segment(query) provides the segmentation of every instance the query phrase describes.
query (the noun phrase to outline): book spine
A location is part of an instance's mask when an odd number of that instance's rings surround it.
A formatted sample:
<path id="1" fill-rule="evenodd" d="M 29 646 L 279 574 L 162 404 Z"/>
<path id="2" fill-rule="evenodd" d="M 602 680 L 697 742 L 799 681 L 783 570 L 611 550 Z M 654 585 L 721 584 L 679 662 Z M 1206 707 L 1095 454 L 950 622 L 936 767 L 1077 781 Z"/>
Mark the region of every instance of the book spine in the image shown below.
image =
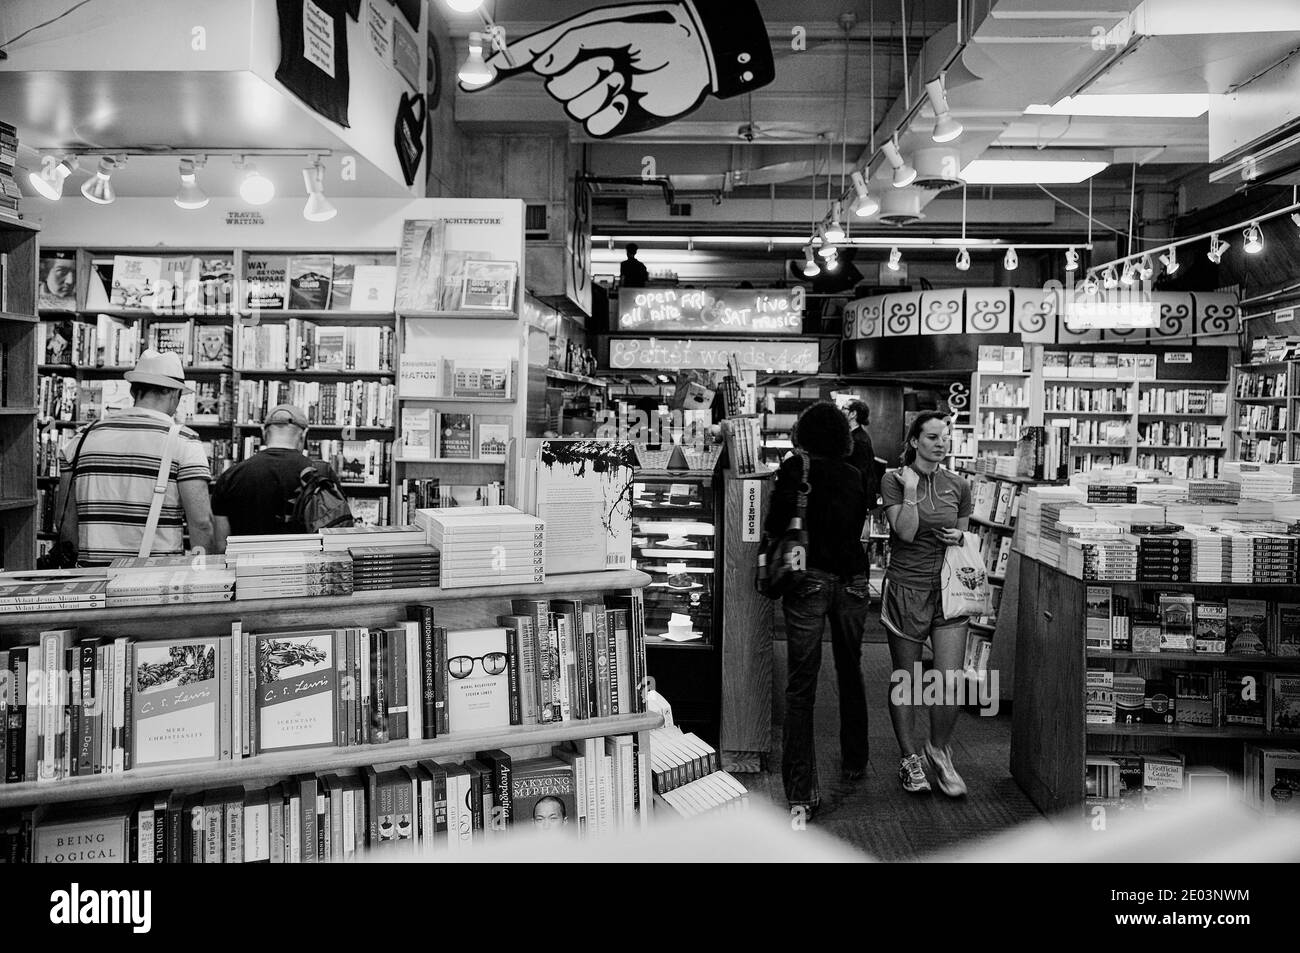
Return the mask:
<path id="1" fill-rule="evenodd" d="M 386 633 L 381 629 L 371 629 L 371 650 L 373 715 L 371 729 L 371 743 L 385 743 L 390 739 L 388 718 L 389 704 L 387 685 L 388 676 L 387 667 L 387 644 Z"/>
<path id="2" fill-rule="evenodd" d="M 349 720 L 352 743 L 358 745 L 365 743 L 365 707 L 363 699 L 365 688 L 361 673 L 361 638 L 364 630 L 353 627 L 348 630 L 349 672 L 352 681 L 349 702 Z"/>
<path id="3" fill-rule="evenodd" d="M 593 616 L 595 644 L 595 652 L 597 663 L 595 675 L 596 679 L 597 714 L 601 717 L 608 717 L 612 714 L 611 699 L 611 666 L 612 658 L 609 619 L 609 612 L 602 607 L 597 607 Z"/>
<path id="4" fill-rule="evenodd" d="M 389 740 L 407 740 L 408 721 L 407 716 L 407 657 L 406 632 L 404 628 L 399 627 L 386 630 L 387 648 L 386 673 L 387 673 L 389 705 Z"/>
<path id="5" fill-rule="evenodd" d="M 95 773 L 109 773 L 112 769 L 111 729 L 113 714 L 112 658 L 113 644 L 100 644 L 96 649 L 96 675 L 98 710 L 96 721 L 97 732 L 94 740 L 95 758 Z"/>
<path id="6" fill-rule="evenodd" d="M 241 795 L 232 795 L 225 805 L 224 815 L 226 840 L 225 853 L 225 863 L 242 864 L 244 861 L 244 804 Z"/>
<path id="7" fill-rule="evenodd" d="M 239 760 L 249 755 L 244 712 L 243 684 L 244 680 L 244 641 L 242 635 L 242 624 L 240 620 L 234 620 L 231 624 L 230 646 L 232 651 L 232 657 L 230 670 L 232 734 L 232 760 Z"/>
<path id="8" fill-rule="evenodd" d="M 556 629 L 556 642 L 558 653 L 558 677 L 555 683 L 558 690 L 557 695 L 561 721 L 569 721 L 574 717 L 572 703 L 572 682 L 570 676 L 569 658 L 572 652 L 571 633 L 568 616 L 558 613 L 555 615 Z"/>
<path id="9" fill-rule="evenodd" d="M 438 670 L 436 661 L 434 627 L 434 615 L 432 607 L 422 605 L 416 607 L 420 629 L 421 702 L 422 708 L 422 737 L 426 739 L 438 737 L 436 679 Z"/>
<path id="10" fill-rule="evenodd" d="M 405 682 L 407 705 L 406 715 L 407 723 L 407 737 L 413 740 L 423 739 L 423 709 L 422 692 L 423 688 L 420 670 L 421 646 L 420 629 L 419 622 L 409 621 L 402 624 L 405 630 L 404 644 L 405 648 L 406 670 Z"/>
<path id="11" fill-rule="evenodd" d="M 82 704 L 79 665 L 79 648 L 71 647 L 64 650 L 64 660 L 61 669 L 67 703 L 65 707 L 67 727 L 60 768 L 63 777 L 77 776 L 79 767 L 79 751 L 82 714 Z"/>
<path id="12" fill-rule="evenodd" d="M 247 728 L 249 752 L 251 756 L 256 756 L 260 749 L 257 697 L 258 677 L 258 661 L 257 644 L 255 635 L 246 631 L 241 633 L 244 641 L 244 646 L 245 720 Z"/>
<path id="13" fill-rule="evenodd" d="M 38 766 L 37 781 L 53 781 L 59 779 L 59 760 L 58 739 L 62 729 L 62 704 L 61 675 L 64 670 L 64 654 L 59 643 L 59 635 L 55 633 L 41 633 L 40 646 L 43 669 L 41 719 L 41 754 Z"/>
<path id="14" fill-rule="evenodd" d="M 348 699 L 351 693 L 348 674 L 347 633 L 346 629 L 334 629 L 333 634 L 333 647 L 336 675 L 336 686 L 334 710 L 334 743 L 336 747 L 344 747 L 348 745 L 351 727 L 348 717 Z"/>
<path id="15" fill-rule="evenodd" d="M 121 772 L 125 770 L 124 727 L 126 678 L 127 674 L 126 657 L 126 638 L 118 638 L 113 644 L 113 663 L 114 709 L 112 731 L 112 744 L 113 772 Z"/>
<path id="16" fill-rule="evenodd" d="M 24 681 L 26 692 L 25 743 L 24 752 L 24 772 L 22 780 L 35 781 L 38 777 L 38 769 L 41 753 L 41 725 L 43 717 L 42 703 L 45 693 L 42 656 L 40 644 L 28 647 L 26 655 L 26 675 Z"/>
<path id="17" fill-rule="evenodd" d="M 78 740 L 78 773 L 82 775 L 91 775 L 97 772 L 94 741 L 99 725 L 101 702 L 98 692 L 99 687 L 96 681 L 96 642 L 89 642 L 79 646 L 81 687 L 83 706 L 83 714 L 81 731 Z"/>
<path id="18" fill-rule="evenodd" d="M 372 743 L 373 700 L 371 690 L 371 637 L 369 629 L 359 629 L 358 634 L 358 669 L 360 673 L 359 689 L 360 693 L 360 720 L 359 743 Z"/>
<path id="19" fill-rule="evenodd" d="M 219 685 L 219 760 L 232 760 L 232 673 L 231 669 L 233 652 L 231 639 L 228 635 L 218 639 L 220 657 L 218 661 Z"/>
<path id="20" fill-rule="evenodd" d="M 9 700 L 4 728 L 7 736 L 4 781 L 9 784 L 24 781 L 25 742 L 27 709 L 26 648 L 18 647 L 8 653 L 8 673 L 11 696 Z"/>
<path id="21" fill-rule="evenodd" d="M 315 777 L 305 775 L 300 778 L 299 787 L 299 848 L 301 863 L 314 863 L 318 862 L 317 847 L 317 799 L 318 783 Z"/>
<path id="22" fill-rule="evenodd" d="M 520 662 L 520 657 L 517 649 L 516 630 L 512 624 L 508 629 L 509 638 L 507 644 L 507 679 L 509 698 L 509 711 L 510 725 L 514 726 L 523 725 L 522 708 Z"/>
<path id="23" fill-rule="evenodd" d="M 620 627 L 621 620 L 627 616 L 625 610 L 615 610 L 606 617 L 606 647 L 609 657 L 609 669 L 607 677 L 607 689 L 609 696 L 609 714 L 614 715 L 626 713 L 628 702 L 627 696 L 622 692 L 622 681 L 627 677 L 626 626 Z"/>
<path id="24" fill-rule="evenodd" d="M 129 770 L 133 767 L 134 715 L 134 678 L 136 645 L 128 640 L 124 645 L 124 669 L 122 745 L 123 753 L 123 770 Z"/>
<path id="25" fill-rule="evenodd" d="M 450 710 L 448 702 L 450 691 L 450 676 L 448 672 L 448 649 L 447 628 L 439 626 L 435 626 L 435 648 L 438 676 L 436 687 L 438 692 L 437 707 L 438 735 L 446 735 L 450 730 Z"/>
<path id="26" fill-rule="evenodd" d="M 224 862 L 225 853 L 224 830 L 224 805 L 218 802 L 204 805 L 203 809 L 205 818 L 202 836 L 204 852 L 203 857 L 203 862 L 209 864 L 219 864 Z"/>

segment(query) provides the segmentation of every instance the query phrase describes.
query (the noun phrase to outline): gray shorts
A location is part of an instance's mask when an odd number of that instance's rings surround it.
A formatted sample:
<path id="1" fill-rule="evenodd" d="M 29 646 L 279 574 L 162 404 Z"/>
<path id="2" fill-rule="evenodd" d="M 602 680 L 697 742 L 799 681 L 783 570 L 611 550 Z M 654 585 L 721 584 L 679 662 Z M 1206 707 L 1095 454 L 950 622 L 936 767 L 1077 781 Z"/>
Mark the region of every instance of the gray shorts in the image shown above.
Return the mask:
<path id="1" fill-rule="evenodd" d="M 881 616 L 882 622 L 891 635 L 909 641 L 923 644 L 929 641 L 932 632 L 939 629 L 965 626 L 969 618 L 965 616 L 949 619 L 944 617 L 942 606 L 942 591 L 938 589 L 927 590 L 910 588 L 892 583 L 887 578 L 883 584 Z"/>

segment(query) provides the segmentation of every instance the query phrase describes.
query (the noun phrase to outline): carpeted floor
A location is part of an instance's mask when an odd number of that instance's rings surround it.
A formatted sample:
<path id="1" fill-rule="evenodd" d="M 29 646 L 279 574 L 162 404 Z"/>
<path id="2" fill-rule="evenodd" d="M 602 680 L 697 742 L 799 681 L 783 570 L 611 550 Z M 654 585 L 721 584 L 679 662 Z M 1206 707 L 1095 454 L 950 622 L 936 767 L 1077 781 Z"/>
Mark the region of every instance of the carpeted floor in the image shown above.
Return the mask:
<path id="1" fill-rule="evenodd" d="M 965 710 L 960 716 L 952 745 L 954 763 L 969 785 L 969 796 L 955 801 L 936 791 L 928 796 L 904 793 L 896 777 L 899 755 L 886 708 L 890 668 L 888 650 L 879 631 L 878 615 L 865 636 L 863 668 L 868 695 L 871 759 L 865 779 L 851 784 L 839 780 L 838 713 L 833 663 L 827 653 L 820 673 L 815 719 L 818 764 L 820 768 L 823 805 L 813 824 L 881 861 L 913 861 L 960 846 L 968 848 L 980 839 L 1041 816 L 1009 774 L 1010 716 L 1006 712 L 988 718 Z M 780 746 L 786 664 L 784 633 L 778 633 L 774 662 L 774 746 L 767 773 L 738 775 L 756 799 L 767 799 L 780 810 L 786 807 L 780 773 Z"/>

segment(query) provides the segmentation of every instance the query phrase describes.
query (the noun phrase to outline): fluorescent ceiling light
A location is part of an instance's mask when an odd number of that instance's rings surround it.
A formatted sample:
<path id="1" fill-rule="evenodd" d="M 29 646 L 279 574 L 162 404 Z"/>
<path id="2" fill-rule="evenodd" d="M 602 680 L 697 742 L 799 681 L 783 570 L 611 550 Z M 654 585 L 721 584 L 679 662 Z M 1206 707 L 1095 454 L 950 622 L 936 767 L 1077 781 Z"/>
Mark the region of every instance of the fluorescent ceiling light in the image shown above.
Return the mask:
<path id="1" fill-rule="evenodd" d="M 1065 98 L 1053 105 L 1037 104 L 1028 106 L 1024 112 L 1033 115 L 1057 115 L 1074 116 L 1195 118 L 1207 113 L 1210 103 L 1210 93 L 1161 93 L 1157 94 L 1085 94 Z"/>
<path id="2" fill-rule="evenodd" d="M 1105 169 L 1109 164 L 1101 161 L 1081 160 L 1054 161 L 1015 159 L 975 159 L 962 170 L 961 177 L 969 185 L 1003 184 L 1066 183 L 1077 183 L 1085 181 Z"/>

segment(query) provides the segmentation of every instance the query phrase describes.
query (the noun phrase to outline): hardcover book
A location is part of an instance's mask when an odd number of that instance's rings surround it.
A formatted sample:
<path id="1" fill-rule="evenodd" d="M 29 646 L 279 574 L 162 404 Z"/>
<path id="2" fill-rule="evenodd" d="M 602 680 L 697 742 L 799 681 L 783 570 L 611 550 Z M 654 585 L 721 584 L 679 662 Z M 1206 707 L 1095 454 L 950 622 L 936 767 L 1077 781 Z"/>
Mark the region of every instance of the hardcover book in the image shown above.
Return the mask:
<path id="1" fill-rule="evenodd" d="M 220 756 L 221 693 L 219 683 L 221 647 L 219 638 L 202 638 L 140 643 L 134 646 L 131 689 L 134 693 L 134 767 L 187 762 L 217 761 Z"/>
<path id="2" fill-rule="evenodd" d="M 462 310 L 510 312 L 514 307 L 517 266 L 516 262 L 469 260 L 464 263 L 460 306 Z"/>
<path id="3" fill-rule="evenodd" d="M 70 864 L 102 864 L 130 862 L 130 809 L 87 813 L 83 811 L 56 818 L 45 818 L 39 821 L 35 829 L 31 860 L 35 863 Z"/>
<path id="4" fill-rule="evenodd" d="M 288 297 L 288 284 L 287 277 L 288 261 L 287 256 L 279 255 L 266 256 L 258 255 L 249 255 L 245 262 L 247 291 L 245 301 L 247 310 L 284 310 Z"/>
<path id="5" fill-rule="evenodd" d="M 396 269 L 394 265 L 375 264 L 377 265 L 358 265 L 355 270 L 351 293 L 349 309 L 355 311 L 392 311 L 394 307 L 396 284 Z M 337 287 L 334 293 L 334 298 L 340 297 Z"/>
<path id="6" fill-rule="evenodd" d="M 473 423 L 472 415 L 460 413 L 438 413 L 438 438 L 434 456 L 442 458 L 468 459 L 472 457 L 472 445 Z"/>
<path id="7" fill-rule="evenodd" d="M 384 310 L 379 307 L 368 307 L 356 308 L 352 305 L 357 273 L 360 268 L 378 266 L 382 259 L 379 255 L 335 255 L 332 264 L 332 283 L 329 306 L 331 310 Z"/>
<path id="8" fill-rule="evenodd" d="M 257 690 L 259 751 L 270 751 L 333 746 L 335 742 L 335 696 L 337 689 L 337 673 L 333 654 L 334 630 L 318 630 L 262 635 L 256 636 L 257 656 Z"/>
<path id="9" fill-rule="evenodd" d="M 509 417 L 491 418 L 480 416 L 475 419 L 477 435 L 475 443 L 475 456 L 480 460 L 505 463 L 510 437 Z"/>
<path id="10" fill-rule="evenodd" d="M 452 630 L 447 632 L 448 714 L 450 732 L 507 727 L 510 723 L 508 671 L 509 638 L 505 628 Z"/>
<path id="11" fill-rule="evenodd" d="M 401 452 L 403 460 L 426 460 L 432 457 L 432 440 L 434 412 L 427 407 L 418 407 L 404 406 L 401 410 L 402 447 Z"/>
<path id="12" fill-rule="evenodd" d="M 441 220 L 405 220 L 403 227 L 402 239 L 397 265 L 396 310 L 403 313 L 423 313 L 440 311 L 442 294 L 445 222 Z"/>

